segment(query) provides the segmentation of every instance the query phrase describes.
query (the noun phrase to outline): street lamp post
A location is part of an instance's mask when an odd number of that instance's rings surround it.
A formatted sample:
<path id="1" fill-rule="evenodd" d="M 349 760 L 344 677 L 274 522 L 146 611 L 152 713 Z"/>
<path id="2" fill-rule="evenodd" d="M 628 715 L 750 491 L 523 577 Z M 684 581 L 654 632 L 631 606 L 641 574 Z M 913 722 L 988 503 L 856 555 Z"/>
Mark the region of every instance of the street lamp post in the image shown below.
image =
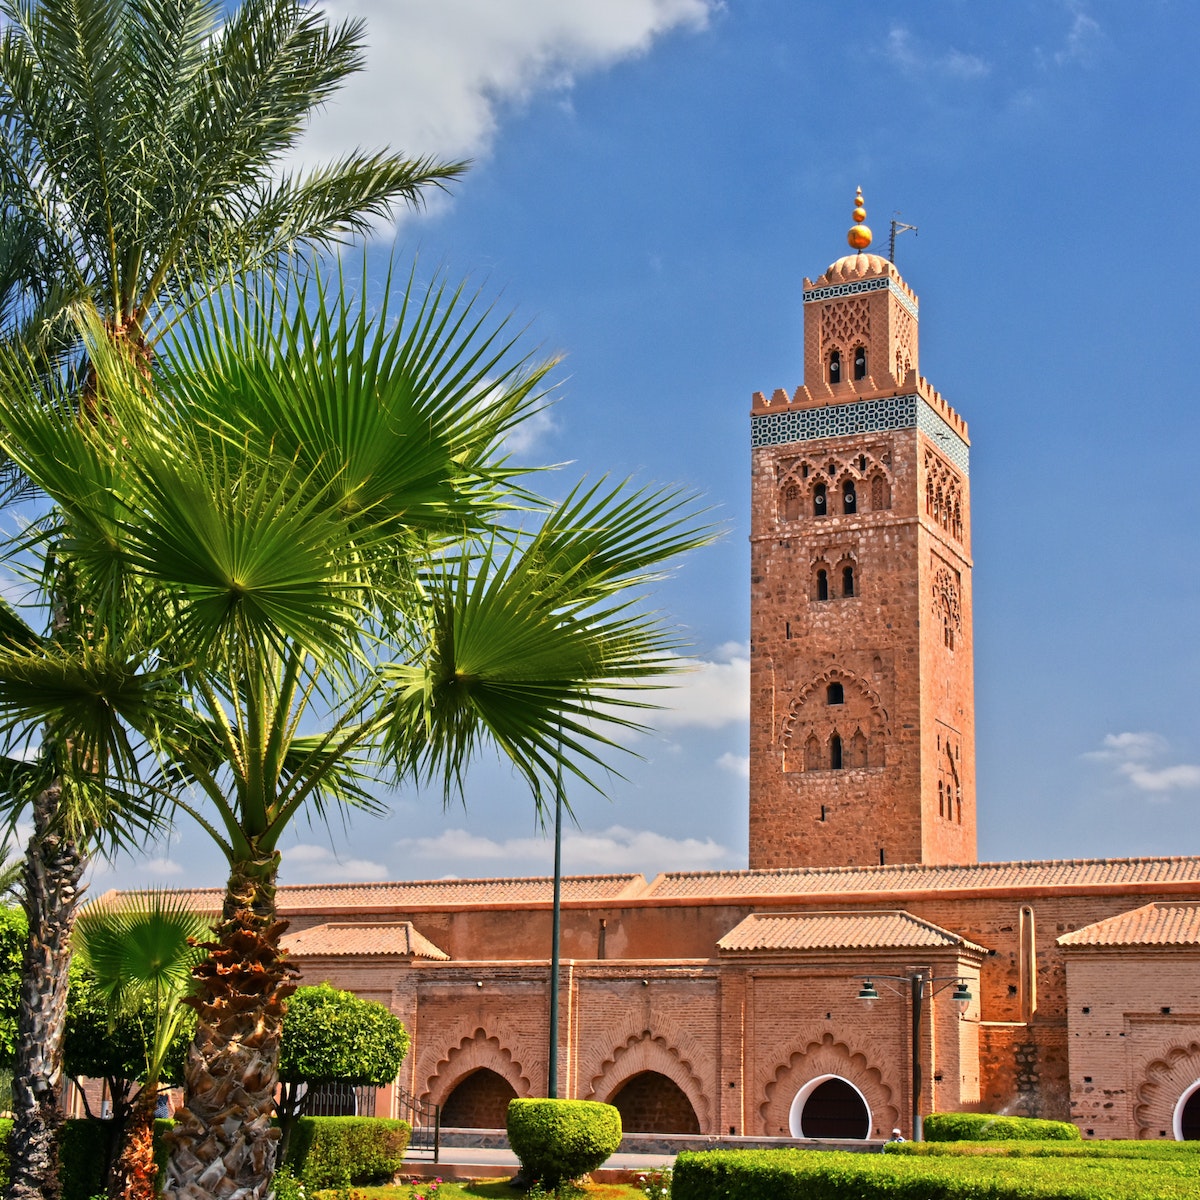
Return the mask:
<path id="1" fill-rule="evenodd" d="M 857 997 L 869 1005 L 878 1000 L 880 996 L 874 985 L 874 980 L 884 980 L 907 984 L 911 1002 L 911 1124 L 913 1141 L 923 1141 L 923 1119 L 920 1112 L 920 1101 L 922 1082 L 920 1043 L 922 1016 L 927 987 L 930 998 L 954 983 L 955 989 L 952 996 L 961 1017 L 971 1002 L 972 996 L 961 976 L 935 977 L 927 968 L 914 970 L 906 975 L 875 975 L 865 979 Z M 900 996 L 904 994 L 901 988 L 887 988 Z"/>
<path id="2" fill-rule="evenodd" d="M 555 783 L 555 828 L 551 964 L 547 1098 L 558 1099 L 559 995 L 561 923 L 561 889 L 562 881 L 561 858 L 563 787 L 560 737 L 559 746 L 559 759 Z"/>

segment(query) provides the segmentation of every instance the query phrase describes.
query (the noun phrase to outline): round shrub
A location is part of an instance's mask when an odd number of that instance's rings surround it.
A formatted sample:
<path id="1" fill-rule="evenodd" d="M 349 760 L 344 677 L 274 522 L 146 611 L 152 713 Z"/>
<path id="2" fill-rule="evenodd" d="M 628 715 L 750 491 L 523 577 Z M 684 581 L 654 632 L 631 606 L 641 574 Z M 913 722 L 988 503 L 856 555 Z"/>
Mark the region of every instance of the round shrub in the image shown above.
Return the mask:
<path id="1" fill-rule="evenodd" d="M 929 1142 L 1041 1140 L 1079 1141 L 1081 1136 L 1078 1128 L 1073 1123 L 1041 1119 L 973 1113 L 942 1113 L 928 1115 L 924 1121 L 924 1137 Z"/>
<path id="2" fill-rule="evenodd" d="M 545 1189 L 555 1189 L 562 1181 L 576 1179 L 599 1167 L 618 1147 L 622 1134 L 620 1115 L 614 1106 L 591 1101 L 539 1099 L 513 1099 L 507 1109 L 507 1130 L 510 1146 L 520 1161 L 523 1173 L 529 1181 L 536 1181 Z"/>

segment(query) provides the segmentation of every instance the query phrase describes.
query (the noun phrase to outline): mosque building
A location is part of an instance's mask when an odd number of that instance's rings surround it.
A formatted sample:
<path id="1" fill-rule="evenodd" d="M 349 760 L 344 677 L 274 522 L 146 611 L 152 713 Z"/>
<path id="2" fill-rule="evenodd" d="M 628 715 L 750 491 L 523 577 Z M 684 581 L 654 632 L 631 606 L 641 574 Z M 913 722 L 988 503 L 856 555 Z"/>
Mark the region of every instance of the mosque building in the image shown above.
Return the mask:
<path id="1" fill-rule="evenodd" d="M 966 422 L 919 372 L 919 299 L 889 260 L 872 253 L 860 191 L 846 255 L 804 286 L 804 386 L 754 395 L 751 409 L 751 686 L 749 870 L 575 877 L 563 880 L 557 1094 L 615 1103 L 627 1131 L 725 1138 L 880 1138 L 899 1127 L 909 1137 L 923 1113 L 962 1110 L 1071 1119 L 1091 1138 L 1200 1138 L 1200 857 L 978 863 L 976 849 L 969 437 Z M 385 1004 L 404 1019 L 413 1040 L 399 1086 L 442 1107 L 442 1127 L 501 1128 L 510 1098 L 548 1094 L 552 882 L 551 878 L 281 886 L 278 910 L 291 921 L 285 944 L 308 982 L 328 981 Z M 218 908 L 217 892 L 193 892 L 196 905 Z"/>

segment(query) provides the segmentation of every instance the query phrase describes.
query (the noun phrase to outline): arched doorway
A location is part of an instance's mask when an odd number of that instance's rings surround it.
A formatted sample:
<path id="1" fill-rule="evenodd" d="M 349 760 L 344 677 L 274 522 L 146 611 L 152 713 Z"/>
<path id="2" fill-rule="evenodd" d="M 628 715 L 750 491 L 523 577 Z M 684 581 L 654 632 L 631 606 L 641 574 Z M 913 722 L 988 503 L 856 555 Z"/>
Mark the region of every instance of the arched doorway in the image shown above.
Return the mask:
<path id="1" fill-rule="evenodd" d="M 619 1110 L 623 1131 L 637 1133 L 674 1134 L 699 1134 L 701 1130 L 695 1111 L 685 1092 L 669 1077 L 653 1070 L 647 1070 L 631 1076 L 608 1101 Z"/>
<path id="2" fill-rule="evenodd" d="M 1174 1133 L 1177 1140 L 1200 1140 L 1200 1081 L 1196 1081 L 1181 1097 L 1174 1115 Z"/>
<path id="3" fill-rule="evenodd" d="M 452 1090 L 443 1103 L 440 1124 L 445 1128 L 505 1129 L 508 1103 L 516 1097 L 516 1091 L 509 1082 L 496 1072 L 486 1068 L 480 1068 L 465 1076 Z"/>
<path id="4" fill-rule="evenodd" d="M 839 1076 L 827 1075 L 812 1080 L 801 1089 L 791 1106 L 789 1123 L 792 1136 L 813 1139 L 866 1139 L 871 1127 L 871 1112 L 861 1092 L 852 1084 Z"/>

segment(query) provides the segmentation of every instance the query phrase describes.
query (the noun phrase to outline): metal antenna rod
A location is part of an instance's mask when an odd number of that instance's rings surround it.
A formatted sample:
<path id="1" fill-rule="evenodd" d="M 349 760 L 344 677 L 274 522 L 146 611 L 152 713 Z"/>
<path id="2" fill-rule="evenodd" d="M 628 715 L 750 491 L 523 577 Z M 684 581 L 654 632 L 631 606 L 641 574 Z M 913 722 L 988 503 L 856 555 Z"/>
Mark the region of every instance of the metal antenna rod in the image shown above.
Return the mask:
<path id="1" fill-rule="evenodd" d="M 912 231 L 916 236 L 918 233 L 918 227 L 914 225 L 901 222 L 893 218 L 890 224 L 889 257 L 889 261 L 895 263 L 895 246 L 897 233 Z M 898 217 L 901 214 L 897 211 L 895 215 Z"/>

